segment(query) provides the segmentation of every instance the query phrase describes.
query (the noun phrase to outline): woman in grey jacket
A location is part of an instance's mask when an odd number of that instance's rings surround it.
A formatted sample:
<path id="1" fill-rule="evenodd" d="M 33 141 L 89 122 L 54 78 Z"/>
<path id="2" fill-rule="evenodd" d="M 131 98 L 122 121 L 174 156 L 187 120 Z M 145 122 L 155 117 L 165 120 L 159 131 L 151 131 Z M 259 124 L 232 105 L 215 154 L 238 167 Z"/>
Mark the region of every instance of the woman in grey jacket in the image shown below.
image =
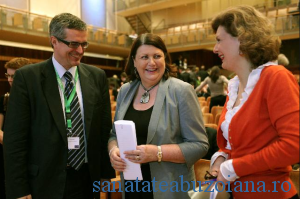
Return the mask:
<path id="1" fill-rule="evenodd" d="M 137 187 L 134 180 L 133 188 L 126 188 L 131 184 L 125 181 L 121 172 L 122 181 L 123 198 L 153 198 L 158 199 L 168 197 L 174 199 L 190 198 L 186 192 L 196 186 L 193 182 L 195 178 L 193 164 L 198 160 L 205 155 L 208 149 L 208 142 L 197 97 L 192 86 L 178 79 L 172 77 L 175 73 L 174 67 L 170 65 L 171 61 L 165 45 L 159 36 L 147 33 L 140 36 L 136 39 L 132 47 L 126 68 L 126 73 L 128 74 L 131 81 L 121 87 L 118 97 L 115 121 L 120 120 L 131 120 L 136 124 L 137 144 L 136 150 L 125 152 L 127 159 L 132 162 L 141 164 L 143 179 Z M 122 171 L 126 170 L 126 164 L 120 157 L 120 153 L 117 143 L 115 130 L 113 127 L 111 134 L 108 147 L 111 163 L 115 170 Z"/>

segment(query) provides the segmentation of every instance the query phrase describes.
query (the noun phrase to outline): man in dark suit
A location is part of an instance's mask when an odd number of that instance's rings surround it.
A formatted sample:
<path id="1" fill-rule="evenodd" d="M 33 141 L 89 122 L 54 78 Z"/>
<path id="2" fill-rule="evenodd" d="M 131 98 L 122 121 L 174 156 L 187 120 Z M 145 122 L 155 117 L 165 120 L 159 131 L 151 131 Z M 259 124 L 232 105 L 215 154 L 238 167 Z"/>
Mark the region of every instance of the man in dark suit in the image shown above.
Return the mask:
<path id="1" fill-rule="evenodd" d="M 199 70 L 197 75 L 200 76 L 201 79 L 200 80 L 202 83 L 205 79 L 205 78 L 209 76 L 208 72 L 205 70 L 205 66 L 203 65 L 202 65 L 200 70 Z"/>
<path id="2" fill-rule="evenodd" d="M 17 71 L 14 77 L 14 82 L 11 91 L 5 126 L 4 145 L 5 167 L 7 198 L 46 199 L 67 198 L 77 199 L 100 198 L 100 193 L 93 194 L 92 182 L 116 177 L 114 171 L 110 164 L 107 149 L 108 136 L 111 129 L 111 118 L 110 101 L 106 76 L 104 71 L 95 67 L 80 63 L 85 50 L 88 46 L 86 24 L 76 16 L 66 13 L 54 17 L 50 24 L 50 42 L 54 52 L 51 58 L 43 62 L 27 66 Z"/>

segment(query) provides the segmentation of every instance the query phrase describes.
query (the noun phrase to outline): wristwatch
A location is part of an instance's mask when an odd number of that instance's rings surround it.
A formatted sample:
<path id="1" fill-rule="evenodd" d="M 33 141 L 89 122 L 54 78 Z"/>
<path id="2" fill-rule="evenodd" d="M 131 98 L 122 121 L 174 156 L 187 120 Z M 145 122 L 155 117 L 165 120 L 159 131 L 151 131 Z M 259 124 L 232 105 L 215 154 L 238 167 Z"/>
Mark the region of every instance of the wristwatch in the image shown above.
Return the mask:
<path id="1" fill-rule="evenodd" d="M 163 157 L 161 147 L 162 146 L 158 146 L 158 151 L 157 156 L 158 158 L 158 162 L 161 162 L 162 160 L 162 155 Z"/>

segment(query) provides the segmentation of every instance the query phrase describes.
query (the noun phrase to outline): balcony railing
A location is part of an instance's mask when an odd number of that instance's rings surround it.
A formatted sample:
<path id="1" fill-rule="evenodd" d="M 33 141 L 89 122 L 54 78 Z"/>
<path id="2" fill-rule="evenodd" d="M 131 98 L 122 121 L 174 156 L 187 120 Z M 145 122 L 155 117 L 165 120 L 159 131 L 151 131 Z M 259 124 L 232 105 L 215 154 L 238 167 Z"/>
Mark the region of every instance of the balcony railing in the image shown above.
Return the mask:
<path id="1" fill-rule="evenodd" d="M 203 44 L 205 46 L 214 44 L 215 40 L 215 36 L 210 26 L 210 21 L 194 23 L 181 25 L 159 30 L 155 30 L 154 33 L 160 35 L 170 50 L 173 48 L 195 46 L 200 49 Z M 50 17 L 35 14 L 11 8 L 0 6 L 0 29 L 19 33 L 43 36 L 48 38 L 48 26 L 51 20 Z M 116 47 L 129 49 L 132 43 L 132 39 L 125 33 L 98 27 L 88 26 L 88 39 L 90 43 L 97 45 L 106 45 Z M 270 12 L 267 14 L 271 21 L 273 21 L 277 33 L 282 36 L 289 35 L 294 35 L 296 34 L 299 39 L 299 10 L 291 10 L 280 15 L 280 11 L 276 10 L 275 16 Z"/>
<path id="2" fill-rule="evenodd" d="M 166 1 L 164 0 L 115 0 L 116 5 L 117 3 L 116 9 L 117 7 L 117 11 L 121 11 L 126 10 L 128 9 L 137 7 L 152 3 L 158 2 L 161 1 Z"/>
<path id="3" fill-rule="evenodd" d="M 203 46 L 211 45 L 215 43 L 215 35 L 212 30 L 210 26 L 210 22 L 203 22 L 201 23 L 197 23 L 184 25 L 166 29 L 155 32 L 157 34 L 163 39 L 168 47 L 169 48 L 187 47 L 197 45 L 205 45 Z M 273 22 L 275 29 L 276 33 L 283 38 L 299 38 L 299 12 L 294 15 L 289 15 L 277 17 L 270 17 L 269 19 Z"/>

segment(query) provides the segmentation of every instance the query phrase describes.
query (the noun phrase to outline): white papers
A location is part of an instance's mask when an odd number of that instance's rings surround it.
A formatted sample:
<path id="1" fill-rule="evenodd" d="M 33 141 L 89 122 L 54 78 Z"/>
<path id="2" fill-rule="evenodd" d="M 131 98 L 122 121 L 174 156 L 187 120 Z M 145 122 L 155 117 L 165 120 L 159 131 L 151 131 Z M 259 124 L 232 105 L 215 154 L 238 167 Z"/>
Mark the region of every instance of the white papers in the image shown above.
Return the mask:
<path id="1" fill-rule="evenodd" d="M 114 122 L 117 137 L 118 145 L 120 151 L 120 155 L 123 160 L 125 160 L 126 164 L 126 168 L 124 172 L 123 172 L 125 181 L 126 180 L 136 180 L 138 177 L 138 180 L 143 180 L 140 164 L 134 163 L 125 158 L 124 152 L 130 150 L 136 150 L 137 143 L 136 138 L 136 133 L 135 126 L 134 122 L 130 121 L 123 120 L 119 120 Z"/>
<path id="2" fill-rule="evenodd" d="M 216 199 L 216 198 L 218 194 L 219 193 L 215 187 L 215 183 L 216 184 L 214 181 L 212 188 L 213 186 L 213 192 L 210 193 L 210 199 Z M 222 189 L 221 188 L 221 190 L 222 190 Z"/>

